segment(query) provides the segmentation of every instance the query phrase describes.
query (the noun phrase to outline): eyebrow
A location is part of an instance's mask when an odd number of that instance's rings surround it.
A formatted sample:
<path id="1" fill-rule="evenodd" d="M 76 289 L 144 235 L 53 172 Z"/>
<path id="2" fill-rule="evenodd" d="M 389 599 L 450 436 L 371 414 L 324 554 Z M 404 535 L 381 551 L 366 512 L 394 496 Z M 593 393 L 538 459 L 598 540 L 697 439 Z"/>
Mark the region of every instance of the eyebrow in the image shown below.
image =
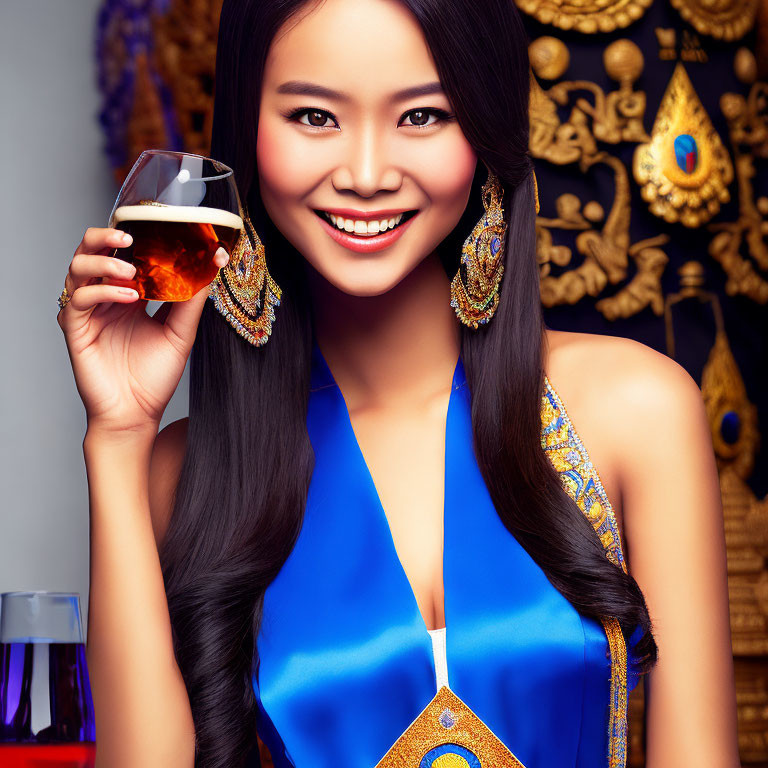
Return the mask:
<path id="1" fill-rule="evenodd" d="M 334 90 L 318 84 L 307 81 L 293 80 L 279 85 L 276 92 L 283 94 L 314 96 L 345 102 L 351 101 L 351 97 L 346 93 Z M 392 101 L 401 101 L 421 96 L 439 94 L 443 94 L 441 83 L 436 81 L 403 89 L 392 94 Z"/>

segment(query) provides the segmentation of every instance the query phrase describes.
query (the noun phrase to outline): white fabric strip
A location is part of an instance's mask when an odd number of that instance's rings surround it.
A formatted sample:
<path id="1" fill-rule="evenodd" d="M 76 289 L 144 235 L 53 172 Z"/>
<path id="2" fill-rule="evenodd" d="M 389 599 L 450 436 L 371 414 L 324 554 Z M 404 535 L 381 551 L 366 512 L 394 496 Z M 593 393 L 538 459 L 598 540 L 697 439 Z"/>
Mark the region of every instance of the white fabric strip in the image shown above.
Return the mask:
<path id="1" fill-rule="evenodd" d="M 439 690 L 443 685 L 449 687 L 448 681 L 446 648 L 446 626 L 432 630 L 428 630 L 432 641 L 437 690 Z"/>

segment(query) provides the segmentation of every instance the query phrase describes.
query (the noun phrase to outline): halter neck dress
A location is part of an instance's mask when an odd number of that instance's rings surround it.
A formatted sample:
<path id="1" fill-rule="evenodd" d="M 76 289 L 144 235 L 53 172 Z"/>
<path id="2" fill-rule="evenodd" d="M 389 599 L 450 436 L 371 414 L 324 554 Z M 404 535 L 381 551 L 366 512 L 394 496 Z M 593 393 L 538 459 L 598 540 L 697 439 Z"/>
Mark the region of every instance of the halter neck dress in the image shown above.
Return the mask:
<path id="1" fill-rule="evenodd" d="M 477 465 L 472 445 L 469 391 L 461 357 L 455 366 L 446 422 L 443 571 L 445 627 L 429 632 L 398 556 L 380 499 L 351 425 L 346 403 L 316 343 L 313 352 L 307 427 L 316 458 L 301 530 L 292 552 L 265 593 L 261 625 L 256 641 L 259 663 L 252 682 L 258 705 L 257 734 L 278 768 L 375 768 L 399 737 L 406 732 L 443 685 L 469 707 L 525 768 L 598 768 L 624 764 L 626 693 L 637 681 L 626 661 L 613 685 L 608 632 L 601 623 L 577 612 L 505 527 L 495 509 Z M 598 476 L 548 379 L 542 398 L 542 443 L 568 490 L 593 524 L 609 558 L 626 570 L 615 518 Z M 496 768 L 462 753 L 425 756 L 412 763 L 413 768 L 459 767 Z"/>

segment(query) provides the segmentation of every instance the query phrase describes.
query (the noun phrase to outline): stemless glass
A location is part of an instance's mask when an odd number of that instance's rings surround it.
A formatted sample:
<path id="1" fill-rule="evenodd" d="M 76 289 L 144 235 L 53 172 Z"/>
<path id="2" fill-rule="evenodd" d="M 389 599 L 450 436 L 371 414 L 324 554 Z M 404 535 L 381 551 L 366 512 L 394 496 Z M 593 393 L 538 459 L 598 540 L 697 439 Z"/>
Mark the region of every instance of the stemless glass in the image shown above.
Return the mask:
<path id="1" fill-rule="evenodd" d="M 134 264 L 137 270 L 133 280 L 118 282 L 136 289 L 141 300 L 186 301 L 215 278 L 219 269 L 212 259 L 219 245 L 231 252 L 243 229 L 243 215 L 233 171 L 221 162 L 197 154 L 153 149 L 142 152 L 122 185 L 106 226 L 128 232 L 134 239 L 130 246 L 113 250 L 112 255 Z"/>
<path id="2" fill-rule="evenodd" d="M 86 661 L 78 593 L 40 592 L 5 592 L 0 597 L 0 765 L 4 768 L 92 768 L 95 763 L 95 729 L 94 712 Z"/>

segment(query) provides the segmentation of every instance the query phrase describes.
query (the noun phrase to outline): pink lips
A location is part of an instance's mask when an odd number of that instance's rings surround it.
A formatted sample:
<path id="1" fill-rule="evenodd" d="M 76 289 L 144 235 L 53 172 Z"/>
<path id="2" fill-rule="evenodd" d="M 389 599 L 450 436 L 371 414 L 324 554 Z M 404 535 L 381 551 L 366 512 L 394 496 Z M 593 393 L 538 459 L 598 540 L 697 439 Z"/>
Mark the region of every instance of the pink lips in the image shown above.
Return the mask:
<path id="1" fill-rule="evenodd" d="M 330 224 L 324 217 L 319 216 L 320 221 L 330 236 L 338 243 L 351 250 L 361 253 L 372 253 L 387 248 L 400 238 L 418 214 L 418 212 L 404 222 L 393 229 L 389 229 L 382 234 L 363 237 L 356 236 Z"/>

